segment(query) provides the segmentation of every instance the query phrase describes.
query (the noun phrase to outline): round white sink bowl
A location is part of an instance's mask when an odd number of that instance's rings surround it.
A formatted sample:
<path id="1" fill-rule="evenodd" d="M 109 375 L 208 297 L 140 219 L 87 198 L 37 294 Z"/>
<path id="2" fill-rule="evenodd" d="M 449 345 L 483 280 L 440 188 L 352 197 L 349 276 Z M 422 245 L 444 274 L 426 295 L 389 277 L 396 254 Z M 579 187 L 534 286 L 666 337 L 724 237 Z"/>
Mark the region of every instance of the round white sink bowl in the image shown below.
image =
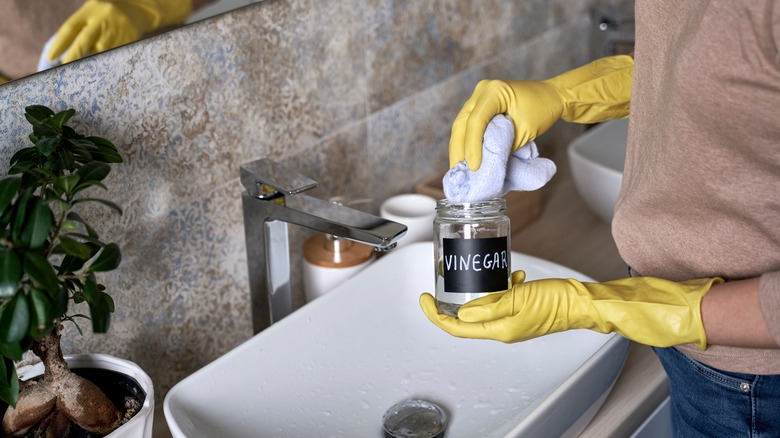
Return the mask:
<path id="1" fill-rule="evenodd" d="M 568 147 L 569 162 L 576 188 L 588 207 L 602 219 L 608 223 L 612 221 L 614 208 L 621 188 L 623 167 L 626 155 L 626 148 L 628 125 L 628 119 L 602 123 L 576 138 Z"/>
<path id="2" fill-rule="evenodd" d="M 423 400 L 440 407 L 447 419 L 446 436 L 455 438 L 576 437 L 592 419 L 608 395 L 625 361 L 630 342 L 616 334 L 606 335 L 587 330 L 571 330 L 513 344 L 453 337 L 429 322 L 418 305 L 420 292 L 434 290 L 433 242 L 418 242 L 393 250 L 323 296 L 306 305 L 175 385 L 164 399 L 164 415 L 174 438 L 384 437 L 383 419 L 389 408 L 404 400 Z M 571 278 L 593 281 L 582 274 L 551 262 L 512 252 L 512 269 L 524 269 L 529 279 L 548 278 Z"/>

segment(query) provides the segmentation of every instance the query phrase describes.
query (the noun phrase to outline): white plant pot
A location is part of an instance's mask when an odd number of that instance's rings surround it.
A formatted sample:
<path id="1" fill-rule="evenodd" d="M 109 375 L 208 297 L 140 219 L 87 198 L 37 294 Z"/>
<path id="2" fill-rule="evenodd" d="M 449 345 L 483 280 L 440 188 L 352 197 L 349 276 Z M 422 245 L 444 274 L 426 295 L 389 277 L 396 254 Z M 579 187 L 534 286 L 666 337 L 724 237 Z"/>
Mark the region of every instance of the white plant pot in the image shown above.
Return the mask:
<path id="1" fill-rule="evenodd" d="M 86 368 L 102 369 L 121 373 L 134 379 L 146 394 L 142 407 L 132 419 L 104 438 L 152 438 L 154 410 L 154 393 L 151 378 L 136 364 L 127 360 L 103 354 L 78 354 L 76 355 L 65 355 L 65 359 L 71 369 Z M 45 368 L 41 362 L 22 367 L 17 370 L 20 379 L 27 380 L 43 374 Z"/>

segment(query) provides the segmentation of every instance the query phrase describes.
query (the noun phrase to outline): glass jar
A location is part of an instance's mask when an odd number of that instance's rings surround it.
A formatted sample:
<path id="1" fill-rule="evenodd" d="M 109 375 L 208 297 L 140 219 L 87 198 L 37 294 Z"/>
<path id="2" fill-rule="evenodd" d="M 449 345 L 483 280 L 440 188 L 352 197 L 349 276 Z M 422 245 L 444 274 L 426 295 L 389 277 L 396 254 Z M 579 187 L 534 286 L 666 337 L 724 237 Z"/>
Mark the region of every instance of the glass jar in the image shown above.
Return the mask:
<path id="1" fill-rule="evenodd" d="M 511 271 L 510 230 L 510 220 L 504 213 L 506 209 L 506 201 L 500 197 L 484 201 L 469 203 L 452 203 L 446 200 L 437 201 L 437 217 L 434 221 L 434 254 L 436 262 L 435 291 L 437 306 L 441 312 L 455 316 L 462 304 L 494 292 L 504 291 L 509 288 Z"/>

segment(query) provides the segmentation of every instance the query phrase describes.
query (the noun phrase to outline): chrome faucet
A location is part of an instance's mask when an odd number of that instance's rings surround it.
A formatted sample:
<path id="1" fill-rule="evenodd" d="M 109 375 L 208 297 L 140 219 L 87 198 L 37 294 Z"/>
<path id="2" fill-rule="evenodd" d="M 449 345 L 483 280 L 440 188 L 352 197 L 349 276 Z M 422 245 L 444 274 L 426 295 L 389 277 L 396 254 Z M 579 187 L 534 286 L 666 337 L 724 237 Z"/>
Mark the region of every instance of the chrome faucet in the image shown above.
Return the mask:
<path id="1" fill-rule="evenodd" d="M 386 251 L 395 247 L 398 241 L 406 232 L 406 226 L 348 207 L 302 194 L 317 186 L 317 182 L 305 176 L 289 170 L 268 159 L 261 159 L 240 166 L 240 180 L 246 191 L 242 193 L 242 201 L 254 334 L 292 313 L 291 267 L 290 262 L 288 224 L 295 224 L 306 228 L 374 246 L 378 251 Z"/>

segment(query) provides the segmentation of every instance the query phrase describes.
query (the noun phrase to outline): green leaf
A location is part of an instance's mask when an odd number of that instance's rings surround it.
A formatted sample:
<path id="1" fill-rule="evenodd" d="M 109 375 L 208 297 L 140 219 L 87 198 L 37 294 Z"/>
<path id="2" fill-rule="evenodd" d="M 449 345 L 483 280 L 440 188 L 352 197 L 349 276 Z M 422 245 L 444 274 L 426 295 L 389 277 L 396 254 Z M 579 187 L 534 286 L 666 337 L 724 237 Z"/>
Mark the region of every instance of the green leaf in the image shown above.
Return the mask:
<path id="1" fill-rule="evenodd" d="M 53 137 L 47 136 L 41 138 L 35 142 L 35 148 L 44 156 L 48 157 L 56 150 L 60 143 L 60 139 L 57 137 Z"/>
<path id="2" fill-rule="evenodd" d="M 17 402 L 19 390 L 19 380 L 16 371 L 15 363 L 9 358 L 4 356 L 0 362 L 0 399 L 9 405 L 15 407 Z"/>
<path id="3" fill-rule="evenodd" d="M 12 156 L 10 160 L 10 164 L 14 164 L 20 161 L 28 161 L 37 162 L 40 156 L 40 154 L 35 147 L 26 147 L 28 148 L 23 148 L 18 151 Z"/>
<path id="4" fill-rule="evenodd" d="M 77 162 L 85 163 L 92 162 L 93 158 L 90 149 L 84 147 L 80 144 L 73 144 L 71 143 L 68 149 L 72 154 L 74 158 Z"/>
<path id="5" fill-rule="evenodd" d="M 48 318 L 49 322 L 64 315 L 67 311 L 68 303 L 69 299 L 67 290 L 63 288 L 59 288 L 52 296 L 51 306 L 49 312 L 49 316 Z"/>
<path id="6" fill-rule="evenodd" d="M 36 148 L 40 149 L 37 144 L 41 141 L 41 137 L 59 137 L 61 132 L 48 126 L 42 123 L 40 124 L 33 124 L 33 134 L 39 139 L 35 142 L 36 144 Z"/>
<path id="7" fill-rule="evenodd" d="M 11 297 L 18 289 L 20 284 L 22 272 L 21 263 L 19 258 L 15 251 L 4 247 L 0 247 L 0 298 L 4 298 Z"/>
<path id="8" fill-rule="evenodd" d="M 76 257 L 83 260 L 87 260 L 92 257 L 92 254 L 89 247 L 85 244 L 81 242 L 77 241 L 66 236 L 60 236 L 59 241 L 60 245 L 66 254 Z"/>
<path id="9" fill-rule="evenodd" d="M 118 153 L 108 150 L 101 149 L 96 151 L 92 151 L 92 155 L 93 159 L 108 163 L 119 163 L 124 162 L 122 158 Z"/>
<path id="10" fill-rule="evenodd" d="M 74 194 L 78 193 L 90 187 L 95 186 L 99 187 L 105 190 L 109 189 L 102 183 L 98 181 L 87 181 L 89 182 L 79 183 L 74 189 Z"/>
<path id="11" fill-rule="evenodd" d="M 113 311 L 114 307 L 113 301 L 109 295 L 103 292 L 99 292 L 93 302 L 88 301 L 92 323 L 93 332 L 98 333 L 107 333 L 110 323 L 110 316 Z"/>
<path id="12" fill-rule="evenodd" d="M 57 130 L 61 130 L 63 125 L 75 114 L 75 109 L 67 109 L 69 110 L 62 111 L 55 114 L 51 117 L 44 121 L 43 123 Z"/>
<path id="13" fill-rule="evenodd" d="M 41 167 L 33 167 L 29 169 L 28 173 L 40 179 L 52 179 L 57 178 L 55 174 L 49 170 Z"/>
<path id="14" fill-rule="evenodd" d="M 50 232 L 54 224 L 54 218 L 51 210 L 47 203 L 38 197 L 34 197 L 28 207 L 28 212 L 21 236 L 22 243 L 26 248 L 35 249 L 41 248 L 47 241 Z"/>
<path id="15" fill-rule="evenodd" d="M 62 130 L 63 138 L 68 140 L 81 139 L 85 138 L 85 136 L 80 134 L 73 129 L 72 127 L 65 125 L 62 128 Z"/>
<path id="16" fill-rule="evenodd" d="M 7 173 L 10 175 L 15 175 L 23 173 L 27 171 L 37 164 L 33 162 L 29 161 L 20 161 L 11 166 Z"/>
<path id="17" fill-rule="evenodd" d="M 97 146 L 97 150 L 93 151 L 92 150 L 93 158 L 108 163 L 123 163 L 123 158 L 119 155 L 118 150 L 115 145 L 105 138 L 93 136 L 85 138 Z"/>
<path id="18" fill-rule="evenodd" d="M 66 255 L 63 259 L 57 271 L 59 275 L 70 272 L 70 273 L 75 272 L 81 269 L 85 265 L 85 260 L 79 258 L 74 256 Z"/>
<path id="19" fill-rule="evenodd" d="M 118 205 L 113 202 L 104 199 L 94 198 L 81 198 L 73 201 L 74 206 L 76 204 L 88 202 L 96 202 L 102 204 L 111 208 L 116 211 L 120 214 L 122 214 L 122 209 Z"/>
<path id="20" fill-rule="evenodd" d="M 89 236 L 94 239 L 98 239 L 99 238 L 98 234 L 81 216 L 74 212 L 67 213 L 67 218 L 74 221 L 81 223 L 86 229 Z"/>
<path id="21" fill-rule="evenodd" d="M 30 301 L 32 310 L 31 314 L 32 318 L 32 322 L 30 326 L 30 336 L 36 338 L 44 335 L 50 331 L 52 327 L 52 319 L 49 315 L 52 305 L 52 301 L 48 294 L 44 291 L 39 289 L 33 288 L 30 293 Z"/>
<path id="22" fill-rule="evenodd" d="M 104 163 L 98 162 L 91 162 L 83 165 L 76 173 L 81 176 L 81 181 L 102 181 L 109 174 L 111 169 L 109 165 Z"/>
<path id="23" fill-rule="evenodd" d="M 98 285 L 95 279 L 94 275 L 90 275 L 83 285 L 82 290 L 83 296 L 87 303 L 91 305 L 97 303 L 99 299 L 99 292 Z"/>
<path id="24" fill-rule="evenodd" d="M 115 304 L 113 299 L 108 293 L 102 292 L 101 291 L 101 295 L 103 299 L 106 303 L 108 309 L 111 313 L 115 312 Z"/>
<path id="25" fill-rule="evenodd" d="M 121 261 L 121 253 L 119 247 L 116 243 L 110 243 L 104 247 L 94 262 L 88 267 L 87 272 L 103 272 L 110 271 L 117 268 Z"/>
<path id="26" fill-rule="evenodd" d="M 0 212 L 5 210 L 11 203 L 16 195 L 21 186 L 21 180 L 17 177 L 8 177 L 0 180 Z"/>
<path id="27" fill-rule="evenodd" d="M 32 124 L 40 123 L 55 114 L 51 109 L 45 106 L 41 105 L 32 105 L 25 108 L 25 116 L 28 121 Z"/>
<path id="28" fill-rule="evenodd" d="M 61 275 L 65 273 L 72 273 L 81 269 L 88 259 L 92 258 L 102 248 L 102 244 L 100 245 L 90 242 L 84 242 L 83 244 L 89 249 L 90 255 L 85 259 L 68 255 L 63 258 L 58 270 L 58 275 Z"/>
<path id="29" fill-rule="evenodd" d="M 5 343 L 0 340 L 0 353 L 1 355 L 12 359 L 18 361 L 22 359 L 23 352 L 27 349 L 22 347 L 21 343 Z"/>
<path id="30" fill-rule="evenodd" d="M 30 310 L 28 301 L 24 294 L 18 294 L 8 301 L 4 303 L 0 309 L 0 337 L 2 337 L 2 341 L 9 344 L 13 343 L 17 343 L 23 339 L 29 330 L 30 322 Z"/>
<path id="31" fill-rule="evenodd" d="M 54 186 L 58 189 L 63 193 L 70 195 L 74 194 L 74 189 L 79 182 L 80 176 L 76 174 L 73 175 L 61 176 L 54 181 Z"/>
<path id="32" fill-rule="evenodd" d="M 58 281 L 52 267 L 44 256 L 35 252 L 29 251 L 23 253 L 23 262 L 22 264 L 24 272 L 30 277 L 37 286 L 44 289 L 51 294 L 58 292 L 59 287 Z"/>
<path id="33" fill-rule="evenodd" d="M 87 235 L 79 233 L 74 232 L 70 232 L 65 234 L 67 236 L 76 239 L 80 239 L 86 244 L 91 243 L 97 246 L 97 250 L 93 248 L 92 255 L 93 257 L 97 252 L 97 251 L 105 245 L 97 236 L 93 237 L 92 235 Z"/>
<path id="34" fill-rule="evenodd" d="M 67 142 L 71 145 L 76 147 L 82 149 L 89 151 L 97 149 L 97 145 L 93 142 L 87 138 L 80 137 L 78 138 L 68 138 Z"/>
<path id="35" fill-rule="evenodd" d="M 14 213 L 11 220 L 12 227 L 12 238 L 15 242 L 19 242 L 26 221 L 27 209 L 28 204 L 31 197 L 31 192 L 27 190 L 19 195 L 14 205 Z"/>
<path id="36" fill-rule="evenodd" d="M 77 160 L 73 153 L 67 149 L 59 148 L 49 158 L 49 165 L 54 167 L 53 168 L 58 170 L 61 175 L 63 170 L 72 171 L 76 168 Z"/>

